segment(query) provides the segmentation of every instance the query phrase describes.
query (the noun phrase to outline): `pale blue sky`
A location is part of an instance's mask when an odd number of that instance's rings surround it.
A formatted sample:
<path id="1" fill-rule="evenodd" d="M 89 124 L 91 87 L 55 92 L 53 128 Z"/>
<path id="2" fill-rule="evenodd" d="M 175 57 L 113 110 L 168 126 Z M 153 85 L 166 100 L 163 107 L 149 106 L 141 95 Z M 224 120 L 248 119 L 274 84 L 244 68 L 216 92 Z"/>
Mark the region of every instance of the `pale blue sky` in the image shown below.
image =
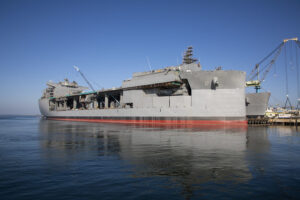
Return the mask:
<path id="1" fill-rule="evenodd" d="M 148 70 L 146 57 L 149 58 L 152 68 L 156 69 L 180 63 L 182 53 L 188 45 L 193 45 L 195 57 L 199 59 L 204 69 L 213 69 L 218 66 L 222 66 L 227 70 L 242 70 L 249 73 L 256 63 L 271 51 L 285 38 L 300 36 L 300 1 L 263 1 L 190 1 L 148 1 L 144 0 L 96 1 L 87 0 L 83 1 L 44 1 L 0 0 L 0 88 L 1 92 L 0 109 L 0 114 L 39 114 L 37 102 L 48 80 L 59 81 L 66 77 L 81 84 L 86 85 L 80 76 L 71 66 L 75 65 L 79 66 L 86 76 L 96 88 L 103 87 L 107 88 L 120 86 L 122 80 L 130 78 L 133 72 Z M 275 67 L 269 74 L 263 86 L 266 90 L 270 90 L 278 101 L 271 99 L 272 104 L 285 101 L 284 64 L 282 55 Z M 293 101 L 297 98 L 295 56 L 292 52 L 295 46 L 287 45 L 290 85 L 290 95 Z"/>

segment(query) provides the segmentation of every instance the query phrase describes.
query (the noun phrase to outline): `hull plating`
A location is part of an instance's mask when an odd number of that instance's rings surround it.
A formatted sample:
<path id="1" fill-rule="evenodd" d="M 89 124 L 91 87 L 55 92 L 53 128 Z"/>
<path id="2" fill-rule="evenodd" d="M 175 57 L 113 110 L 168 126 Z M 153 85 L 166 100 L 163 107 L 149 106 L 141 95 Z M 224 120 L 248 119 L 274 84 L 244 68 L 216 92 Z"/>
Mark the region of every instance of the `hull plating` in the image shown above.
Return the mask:
<path id="1" fill-rule="evenodd" d="M 109 118 L 105 119 L 89 118 L 83 118 L 77 117 L 79 118 L 58 117 L 51 117 L 47 119 L 49 119 L 53 120 L 72 121 L 88 122 L 103 123 L 111 123 L 132 124 L 153 125 L 161 125 L 182 126 L 187 126 L 218 125 L 241 126 L 247 126 L 247 121 L 245 120 L 240 120 L 228 119 L 224 120 L 218 119 L 219 118 L 209 120 L 205 119 L 189 119 L 185 120 L 167 119 L 169 118 L 161 119 L 155 119 L 151 120 L 143 119 L 115 119 Z"/>
<path id="2" fill-rule="evenodd" d="M 250 117 L 264 116 L 268 106 L 269 99 L 271 94 L 267 92 L 263 93 L 250 93 L 246 94 L 246 99 L 247 103 L 246 110 L 246 114 L 249 118 Z"/>

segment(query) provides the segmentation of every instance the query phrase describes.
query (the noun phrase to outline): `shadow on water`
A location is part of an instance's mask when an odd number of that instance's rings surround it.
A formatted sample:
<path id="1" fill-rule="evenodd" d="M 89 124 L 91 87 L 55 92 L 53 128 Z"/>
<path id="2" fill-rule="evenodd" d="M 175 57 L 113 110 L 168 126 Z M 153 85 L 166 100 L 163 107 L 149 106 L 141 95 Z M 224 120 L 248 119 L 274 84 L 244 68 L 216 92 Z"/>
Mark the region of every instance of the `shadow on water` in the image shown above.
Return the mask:
<path id="1" fill-rule="evenodd" d="M 130 126 L 115 124 L 104 124 L 77 122 L 67 122 L 61 121 L 41 120 L 39 125 L 40 133 L 42 137 L 41 144 L 43 151 L 43 157 L 50 162 L 72 162 L 73 159 L 88 159 L 99 156 L 112 156 L 124 161 L 133 167 L 129 177 L 133 178 L 142 178 L 165 177 L 172 181 L 163 187 L 179 187 L 183 196 L 187 199 L 193 196 L 195 190 L 200 191 L 205 188 L 210 184 L 221 184 L 228 183 L 239 184 L 244 183 L 252 179 L 252 175 L 247 164 L 247 149 L 264 153 L 268 151 L 270 146 L 267 135 L 266 128 L 257 129 L 255 128 L 235 127 L 231 128 L 225 127 L 206 127 L 188 128 L 152 127 Z"/>

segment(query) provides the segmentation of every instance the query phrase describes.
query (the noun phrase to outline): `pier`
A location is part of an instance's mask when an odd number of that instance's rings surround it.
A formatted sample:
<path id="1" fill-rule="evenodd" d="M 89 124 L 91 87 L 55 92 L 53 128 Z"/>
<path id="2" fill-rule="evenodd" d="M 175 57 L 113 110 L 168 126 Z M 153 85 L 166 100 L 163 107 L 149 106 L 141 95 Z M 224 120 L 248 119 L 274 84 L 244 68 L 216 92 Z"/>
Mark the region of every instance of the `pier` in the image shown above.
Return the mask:
<path id="1" fill-rule="evenodd" d="M 300 124 L 300 118 L 285 118 L 287 119 L 279 118 L 273 118 L 275 119 L 267 118 L 249 118 L 248 120 L 248 124 L 251 125 L 274 125 L 291 126 L 299 126 Z"/>

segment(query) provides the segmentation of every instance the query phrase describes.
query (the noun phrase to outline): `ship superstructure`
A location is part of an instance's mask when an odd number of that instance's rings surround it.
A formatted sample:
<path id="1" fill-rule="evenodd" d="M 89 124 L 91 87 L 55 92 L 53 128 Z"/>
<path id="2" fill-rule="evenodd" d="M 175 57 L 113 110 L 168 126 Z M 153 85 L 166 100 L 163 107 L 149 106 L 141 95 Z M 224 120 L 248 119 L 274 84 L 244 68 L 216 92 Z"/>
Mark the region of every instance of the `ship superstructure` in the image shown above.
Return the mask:
<path id="1" fill-rule="evenodd" d="M 190 54 L 185 56 L 183 64 L 176 66 L 167 67 L 163 69 L 134 73 L 131 79 L 123 81 L 122 87 L 88 92 L 84 92 L 85 87 L 81 87 L 74 83 L 70 83 L 66 80 L 60 83 L 47 83 L 48 87 L 39 101 L 41 111 L 42 115 L 48 118 L 81 121 L 108 122 L 133 123 L 202 124 L 222 124 L 227 123 L 246 124 L 245 89 L 245 72 L 239 71 L 226 71 L 222 70 L 204 71 L 199 63 L 194 59 L 189 59 L 192 53 L 186 52 Z"/>

